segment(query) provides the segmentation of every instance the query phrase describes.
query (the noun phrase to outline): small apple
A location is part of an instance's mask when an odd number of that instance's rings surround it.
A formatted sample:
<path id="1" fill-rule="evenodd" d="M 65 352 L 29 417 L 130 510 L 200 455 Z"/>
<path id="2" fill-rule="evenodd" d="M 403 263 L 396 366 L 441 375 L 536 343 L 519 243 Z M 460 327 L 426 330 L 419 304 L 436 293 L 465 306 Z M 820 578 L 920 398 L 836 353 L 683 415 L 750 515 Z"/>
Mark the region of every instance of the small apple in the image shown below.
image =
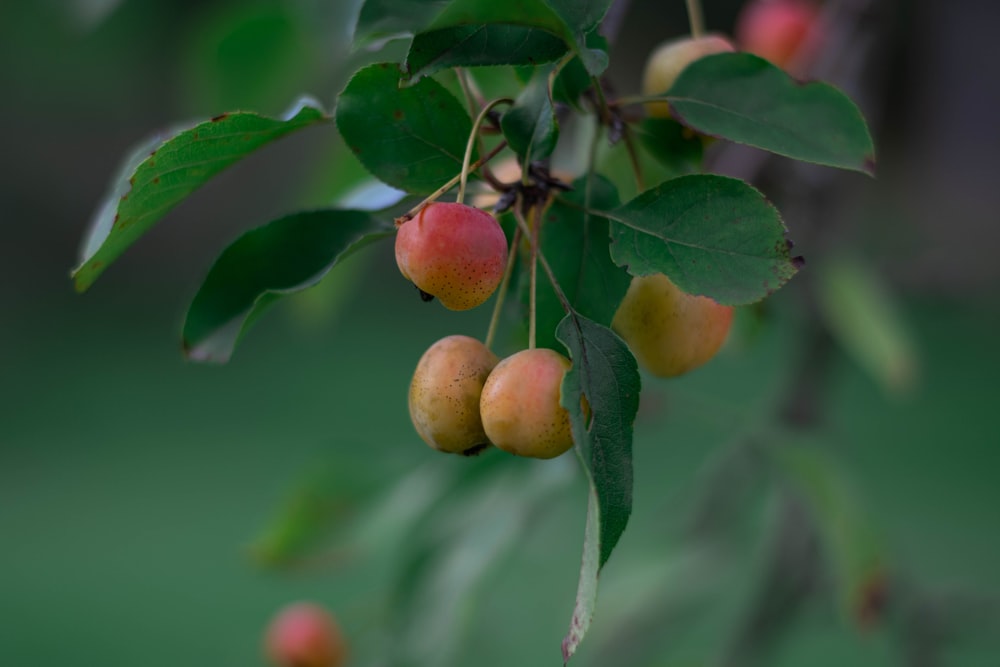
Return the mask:
<path id="1" fill-rule="evenodd" d="M 347 655 L 346 643 L 334 616 L 320 605 L 309 602 L 295 602 L 281 609 L 271 621 L 265 636 L 265 652 L 272 663 L 278 667 L 340 667 L 345 664 Z"/>
<path id="2" fill-rule="evenodd" d="M 737 44 L 744 50 L 766 59 L 785 70 L 794 65 L 801 67 L 807 66 L 814 57 L 822 31 L 820 25 L 820 11 L 816 3 L 809 0 L 750 0 L 743 8 L 737 19 L 735 33 Z"/>
<path id="3" fill-rule="evenodd" d="M 562 380 L 571 363 L 566 357 L 551 349 L 538 348 L 523 350 L 500 361 L 490 374 L 483 388 L 480 404 L 480 410 L 486 434 L 494 445 L 509 453 L 521 456 L 545 459 L 557 457 L 571 448 L 573 444 L 569 412 L 560 405 Z"/>
<path id="4" fill-rule="evenodd" d="M 482 342 L 468 336 L 452 335 L 437 341 L 422 356 L 413 375 L 409 391 L 409 412 L 415 428 L 423 440 L 434 449 L 450 453 L 475 454 L 489 445 L 480 414 L 480 399 L 484 384 L 499 360 Z"/>
<path id="5" fill-rule="evenodd" d="M 658 377 L 674 377 L 689 372 L 710 360 L 725 342 L 732 322 L 733 308 L 718 303 L 707 297 L 689 295 L 681 290 L 664 274 L 654 274 L 649 276 L 634 277 L 627 292 L 612 321 L 612 328 L 626 341 L 640 365 Z"/>
<path id="6" fill-rule="evenodd" d="M 643 74 L 642 85 L 643 94 L 648 96 L 662 94 L 670 89 L 682 71 L 691 63 L 705 56 L 718 53 L 735 51 L 733 44 L 725 37 L 715 34 L 709 34 L 697 38 L 691 37 L 683 37 L 668 41 L 662 44 L 653 51 L 648 60 Z M 651 102 L 646 104 L 647 113 L 652 117 L 669 118 L 671 115 L 668 102 Z"/>
<path id="7" fill-rule="evenodd" d="M 454 310 L 468 310 L 485 302 L 499 286 L 505 269 L 508 247 L 506 237 L 496 219 L 486 211 L 462 204 L 434 202 L 422 208 L 414 218 L 403 223 L 398 230 L 395 243 L 395 254 L 400 273 L 425 293 L 438 298 L 445 307 Z"/>

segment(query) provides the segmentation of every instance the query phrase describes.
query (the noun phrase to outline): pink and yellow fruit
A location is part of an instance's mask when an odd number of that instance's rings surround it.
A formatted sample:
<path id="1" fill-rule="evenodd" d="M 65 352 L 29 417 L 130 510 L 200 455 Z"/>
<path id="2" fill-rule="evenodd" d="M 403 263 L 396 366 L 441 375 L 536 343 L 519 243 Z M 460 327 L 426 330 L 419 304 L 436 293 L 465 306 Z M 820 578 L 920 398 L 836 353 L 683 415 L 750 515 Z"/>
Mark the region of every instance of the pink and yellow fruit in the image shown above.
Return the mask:
<path id="1" fill-rule="evenodd" d="M 569 414 L 560 404 L 563 377 L 572 364 L 566 357 L 550 349 L 538 348 L 520 351 L 502 360 L 490 374 L 483 389 L 480 404 L 480 412 L 487 437 L 498 448 L 519 456 L 547 459 L 557 457 L 571 448 L 573 443 Z"/>
<path id="2" fill-rule="evenodd" d="M 395 243 L 395 254 L 398 267 L 402 274 L 424 292 L 439 299 L 444 306 L 452 310 L 468 310 L 485 302 L 497 288 L 503 276 L 508 248 L 506 237 L 496 220 L 487 212 L 464 204 L 435 202 L 424 207 L 414 218 L 403 223 L 398 230 Z"/>

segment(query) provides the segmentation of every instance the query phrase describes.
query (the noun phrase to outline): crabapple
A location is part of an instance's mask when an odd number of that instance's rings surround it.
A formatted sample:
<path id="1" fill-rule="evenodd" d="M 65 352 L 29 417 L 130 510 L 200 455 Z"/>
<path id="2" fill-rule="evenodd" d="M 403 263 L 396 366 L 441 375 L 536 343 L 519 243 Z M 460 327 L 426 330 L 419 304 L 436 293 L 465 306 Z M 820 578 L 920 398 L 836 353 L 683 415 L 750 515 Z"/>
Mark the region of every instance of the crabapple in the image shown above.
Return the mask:
<path id="1" fill-rule="evenodd" d="M 705 56 L 718 53 L 735 51 L 734 45 L 722 35 L 710 34 L 699 37 L 683 37 L 665 42 L 652 52 L 648 60 L 643 74 L 642 87 L 643 95 L 656 95 L 664 93 L 670 89 L 682 71 L 691 63 Z M 669 119 L 671 113 L 667 102 L 650 102 L 645 106 L 650 116 Z"/>
<path id="2" fill-rule="evenodd" d="M 265 651 L 269 659 L 279 667 L 341 667 L 346 661 L 347 652 L 345 640 L 334 617 L 322 606 L 309 602 L 297 602 L 288 605 L 280 610 L 271 621 L 265 636 Z"/>
<path id="3" fill-rule="evenodd" d="M 537 348 L 520 351 L 500 361 L 487 378 L 480 401 L 480 410 L 486 435 L 496 447 L 515 455 L 547 459 L 564 454 L 573 444 L 569 413 L 560 405 L 562 380 L 571 363 L 567 358 L 551 349 Z"/>
<path id="4" fill-rule="evenodd" d="M 744 7 L 737 19 L 735 32 L 736 40 L 740 48 L 768 60 L 779 67 L 787 69 L 791 64 L 803 64 L 811 58 L 816 46 L 815 42 L 822 32 L 819 28 L 820 14 L 818 6 L 810 0 L 751 0 Z"/>
<path id="5" fill-rule="evenodd" d="M 409 391 L 409 411 L 414 427 L 425 442 L 437 450 L 452 453 L 474 454 L 489 444 L 480 415 L 480 396 L 488 376 L 500 360 L 481 342 L 468 336 L 452 335 L 437 341 L 422 356 L 413 375 Z"/>
<path id="6" fill-rule="evenodd" d="M 398 230 L 395 243 L 395 253 L 397 264 L 402 274 L 424 292 L 438 298 L 445 307 L 454 310 L 466 310 L 484 303 L 498 287 L 504 272 L 508 247 L 506 238 L 495 218 L 483 210 L 462 204 L 434 202 L 424 207 L 414 218 L 403 223 Z"/>
<path id="7" fill-rule="evenodd" d="M 725 341 L 732 322 L 733 308 L 718 303 L 707 297 L 690 295 L 682 291 L 664 274 L 634 277 L 612 321 L 612 327 L 627 343 L 640 364 L 654 375 L 662 377 L 679 376 L 704 364 L 714 356 Z"/>

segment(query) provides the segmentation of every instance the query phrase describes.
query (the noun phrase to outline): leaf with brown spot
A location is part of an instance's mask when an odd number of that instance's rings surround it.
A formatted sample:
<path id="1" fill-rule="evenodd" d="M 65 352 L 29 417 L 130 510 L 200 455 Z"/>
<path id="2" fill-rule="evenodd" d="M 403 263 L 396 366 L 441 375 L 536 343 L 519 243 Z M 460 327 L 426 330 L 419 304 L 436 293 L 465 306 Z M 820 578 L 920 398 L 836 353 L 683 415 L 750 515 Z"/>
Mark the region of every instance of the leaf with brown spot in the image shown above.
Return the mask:
<path id="1" fill-rule="evenodd" d="M 740 305 L 759 301 L 785 284 L 797 271 L 797 262 L 791 257 L 785 235 L 786 229 L 776 209 L 755 189 L 741 180 L 714 175 L 688 175 L 666 181 L 613 210 L 600 213 L 611 220 L 611 254 L 614 261 L 634 275 L 665 274 L 686 293 L 708 296 L 723 304 Z"/>
<path id="2" fill-rule="evenodd" d="M 89 288 L 105 268 L 159 221 L 166 213 L 217 174 L 262 146 L 295 131 L 329 120 L 324 111 L 314 102 L 302 100 L 281 118 L 271 118 L 247 111 L 223 114 L 189 129 L 174 131 L 145 142 L 127 158 L 94 219 L 87 234 L 80 263 L 72 272 L 78 292 Z"/>

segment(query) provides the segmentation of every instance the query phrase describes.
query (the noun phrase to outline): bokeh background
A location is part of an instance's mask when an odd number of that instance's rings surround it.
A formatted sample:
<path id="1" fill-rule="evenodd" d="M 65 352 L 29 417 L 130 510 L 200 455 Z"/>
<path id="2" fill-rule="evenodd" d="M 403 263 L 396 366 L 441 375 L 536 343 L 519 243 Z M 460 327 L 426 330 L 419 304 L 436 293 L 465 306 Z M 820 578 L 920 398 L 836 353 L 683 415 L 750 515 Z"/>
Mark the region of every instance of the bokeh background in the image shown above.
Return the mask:
<path id="1" fill-rule="evenodd" d="M 488 457 L 469 462 L 434 455 L 414 436 L 405 410 L 406 387 L 417 358 L 434 339 L 455 332 L 483 335 L 488 313 L 452 313 L 421 303 L 398 274 L 386 244 L 352 258 L 317 289 L 279 305 L 252 330 L 228 366 L 205 367 L 183 361 L 178 342 L 184 310 L 216 254 L 239 233 L 292 209 L 328 203 L 365 177 L 343 150 L 332 126 L 306 130 L 236 165 L 175 210 L 82 296 L 74 293 L 68 275 L 87 224 L 127 147 L 163 127 L 241 107 L 277 114 L 303 92 L 331 106 L 350 71 L 379 54 L 350 52 L 353 1 L 43 0 L 0 4 L 0 615 L 0 665 L 260 665 L 260 632 L 278 606 L 300 597 L 321 601 L 337 613 L 352 644 L 353 664 L 557 664 L 575 590 L 586 501 L 584 481 L 572 456 L 545 464 Z M 716 362 L 678 382 L 648 378 L 635 434 L 636 496 L 633 521 L 605 571 L 593 631 L 577 657 L 581 664 L 652 665 L 992 665 L 998 662 L 996 595 L 1000 594 L 1000 429 L 996 426 L 1000 267 L 996 155 L 1000 155 L 1000 59 L 992 54 L 1000 8 L 990 0 L 877 0 L 864 4 L 847 44 L 865 54 L 864 66 L 835 70 L 872 120 L 881 157 L 877 180 L 776 166 L 753 173 L 783 211 L 808 268 L 761 311 L 741 314 L 741 327 Z M 813 527 L 742 459 L 740 444 L 788 401 L 789 387 L 814 371 L 818 379 L 807 439 L 821 442 L 855 509 L 832 518 L 872 527 L 892 581 L 884 613 L 862 630 L 840 604 Z M 809 300 L 810 268 L 833 256 L 859 261 L 878 277 L 913 349 L 914 383 L 894 391 L 858 348 L 812 330 L 823 314 Z M 635 91 L 644 56 L 662 39 L 687 31 L 682 1 L 633 0 L 622 21 L 610 75 L 620 91 Z M 708 26 L 730 32 L 740 2 L 705 2 Z M 713 158 L 734 171 L 748 168 L 746 155 L 725 153 Z M 704 522 L 725 526 L 710 540 L 696 538 Z M 717 492 L 719 486 L 740 489 L 738 500 Z"/>

